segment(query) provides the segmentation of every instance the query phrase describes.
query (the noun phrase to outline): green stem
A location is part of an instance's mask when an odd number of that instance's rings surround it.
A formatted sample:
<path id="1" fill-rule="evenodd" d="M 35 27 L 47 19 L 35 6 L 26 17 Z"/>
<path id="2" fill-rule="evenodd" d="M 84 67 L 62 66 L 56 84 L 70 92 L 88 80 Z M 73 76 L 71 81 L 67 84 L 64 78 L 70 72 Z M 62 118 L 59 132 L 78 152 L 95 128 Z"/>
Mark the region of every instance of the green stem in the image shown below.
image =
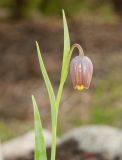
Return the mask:
<path id="1" fill-rule="evenodd" d="M 51 160 L 55 160 L 56 154 L 56 142 L 57 128 L 57 120 L 56 118 L 56 123 L 54 127 L 53 125 L 52 132 L 52 141 L 51 154 Z"/>
<path id="2" fill-rule="evenodd" d="M 63 88 L 63 84 L 61 82 L 60 84 L 57 96 L 56 101 L 56 103 L 55 108 L 56 106 L 55 110 L 56 108 L 55 117 L 56 115 L 55 119 L 55 123 L 56 124 L 52 125 L 52 140 L 51 155 L 51 160 L 55 160 L 56 154 L 56 142 L 57 128 L 57 124 L 58 114 L 59 106 L 61 98 Z"/>
<path id="3" fill-rule="evenodd" d="M 63 88 L 66 78 L 65 79 L 64 81 L 61 80 L 58 91 L 55 103 L 55 119 L 53 116 L 54 120 L 52 123 L 52 140 L 51 155 L 51 160 L 55 160 L 56 154 L 56 143 L 57 127 L 57 122 L 59 107 L 62 94 Z M 83 56 L 84 54 L 82 49 L 80 45 L 79 44 L 75 44 L 71 47 L 67 61 L 64 66 L 63 71 L 63 73 L 68 66 L 66 65 L 69 64 L 72 54 L 74 49 L 77 48 L 79 50 L 79 54 Z"/>
<path id="4" fill-rule="evenodd" d="M 56 101 L 56 105 L 57 113 L 59 108 L 59 107 L 62 94 L 64 83 L 60 83 L 60 84 L 57 96 Z"/>

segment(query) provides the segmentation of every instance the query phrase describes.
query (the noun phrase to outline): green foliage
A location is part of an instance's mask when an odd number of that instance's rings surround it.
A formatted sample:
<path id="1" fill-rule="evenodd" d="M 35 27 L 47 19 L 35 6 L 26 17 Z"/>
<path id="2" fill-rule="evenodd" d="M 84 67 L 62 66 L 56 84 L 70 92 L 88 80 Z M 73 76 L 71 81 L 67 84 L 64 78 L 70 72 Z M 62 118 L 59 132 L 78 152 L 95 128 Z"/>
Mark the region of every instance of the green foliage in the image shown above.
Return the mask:
<path id="1" fill-rule="evenodd" d="M 101 1 L 96 0 L 92 1 L 88 0 L 89 1 L 81 0 L 43 0 L 21 0 L 21 2 L 25 5 L 16 5 L 17 0 L 0 0 L 0 7 L 6 7 L 10 9 L 13 14 L 18 14 L 18 13 L 24 16 L 28 15 L 30 12 L 35 11 L 40 12 L 46 15 L 50 16 L 61 15 L 60 11 L 63 7 L 64 8 L 68 15 L 73 16 L 71 15 L 77 14 L 81 14 L 81 16 L 91 15 L 92 14 L 103 15 L 105 19 L 106 17 L 108 18 L 114 15 L 113 5 L 114 7 L 115 5 L 112 0 L 111 1 L 99 0 Z"/>
<path id="2" fill-rule="evenodd" d="M 40 4 L 40 11 L 45 14 L 48 15 L 59 15 L 61 10 L 63 6 L 61 5 L 61 1 L 59 0 L 42 0 Z"/>
<path id="3" fill-rule="evenodd" d="M 94 94 L 91 106 L 90 108 L 89 123 L 102 124 L 114 125 L 120 127 L 122 127 L 122 122 L 121 124 L 122 119 L 122 115 L 121 117 L 122 111 L 122 106 L 117 106 L 118 100 L 122 95 L 121 89 L 122 90 L 121 80 L 120 76 L 116 73 L 110 73 L 106 79 L 100 80 L 98 84 L 97 83 L 97 88 L 95 89 L 93 94 Z"/>
<path id="4" fill-rule="evenodd" d="M 52 118 L 53 123 L 55 123 L 55 97 L 52 85 L 51 84 L 51 83 L 46 70 L 43 62 L 41 54 L 38 43 L 36 42 L 37 51 L 38 55 L 39 62 L 41 71 L 45 82 L 49 97 L 51 106 L 51 110 Z"/>
<path id="5" fill-rule="evenodd" d="M 9 128 L 2 122 L 0 122 L 0 140 L 3 141 L 4 141 L 12 137 L 13 137 L 13 133 L 12 133 L 10 129 L 9 131 Z"/>
<path id="6" fill-rule="evenodd" d="M 67 60 L 70 50 L 70 40 L 69 35 L 68 28 L 65 15 L 64 10 L 63 11 L 63 18 L 64 32 L 64 46 L 63 57 L 63 61 L 61 75 L 61 82 L 64 83 L 66 79 L 68 72 L 68 68 L 67 70 L 63 69 L 67 67 L 65 65 L 67 64 Z"/>
<path id="7" fill-rule="evenodd" d="M 45 82 L 49 97 L 51 106 L 51 111 L 52 129 L 52 141 L 51 156 L 51 160 L 55 160 L 56 150 L 56 139 L 57 127 L 57 123 L 58 111 L 61 98 L 63 87 L 65 80 L 66 80 L 68 71 L 66 72 L 64 72 L 68 69 L 66 64 L 68 57 L 68 56 L 70 49 L 70 42 L 68 30 L 66 19 L 64 11 L 63 12 L 64 32 L 64 49 L 63 60 L 62 69 L 61 80 L 64 80 L 60 82 L 58 93 L 55 99 L 54 91 L 49 78 L 43 62 L 41 54 L 38 43 L 36 41 L 36 44 L 38 56 L 40 67 L 40 69 L 41 71 Z M 39 113 L 37 105 L 33 96 L 32 97 L 33 104 L 34 108 L 34 112 L 35 130 L 35 160 L 46 160 L 46 150 L 44 142 L 43 134 L 42 129 L 42 125 L 41 125 Z M 63 79 L 62 77 L 63 75 Z"/>
<path id="8" fill-rule="evenodd" d="M 14 0 L 1 0 L 0 2 L 0 6 L 5 7 L 10 7 L 14 4 Z"/>
<path id="9" fill-rule="evenodd" d="M 34 96 L 32 96 L 33 107 L 34 111 L 34 115 L 35 131 L 35 160 L 47 160 L 46 153 L 46 149 L 44 140 L 43 131 L 42 125 L 41 122 L 39 113 L 36 101 L 35 100 Z"/>
<path id="10" fill-rule="evenodd" d="M 90 118 L 89 123 L 92 124 L 99 124 L 110 125 L 122 128 L 122 122 L 121 124 L 122 118 L 122 109 L 120 108 L 116 108 L 112 107 L 106 108 L 103 106 L 94 106 L 91 111 L 90 114 Z"/>
<path id="11" fill-rule="evenodd" d="M 0 140 L 3 142 L 18 136 L 24 134 L 24 133 L 29 131 L 33 129 L 32 121 L 28 120 L 30 121 L 24 121 L 24 124 L 23 121 L 14 119 L 10 121 L 11 120 L 6 119 L 5 121 L 1 119 L 0 122 Z"/>

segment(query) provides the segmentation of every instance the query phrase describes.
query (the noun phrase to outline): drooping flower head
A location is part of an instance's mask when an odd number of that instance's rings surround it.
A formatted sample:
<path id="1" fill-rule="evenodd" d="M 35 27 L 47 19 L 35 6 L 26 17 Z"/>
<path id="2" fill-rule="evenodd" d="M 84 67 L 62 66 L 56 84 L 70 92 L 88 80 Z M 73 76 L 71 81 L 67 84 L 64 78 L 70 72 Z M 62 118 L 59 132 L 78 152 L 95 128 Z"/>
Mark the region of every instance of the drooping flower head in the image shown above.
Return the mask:
<path id="1" fill-rule="evenodd" d="M 74 89 L 80 90 L 87 89 L 89 88 L 92 77 L 93 69 L 93 65 L 90 59 L 82 54 L 79 54 L 81 55 L 74 57 L 76 58 L 73 58 L 70 64 L 70 72 L 71 78 L 73 85 Z"/>

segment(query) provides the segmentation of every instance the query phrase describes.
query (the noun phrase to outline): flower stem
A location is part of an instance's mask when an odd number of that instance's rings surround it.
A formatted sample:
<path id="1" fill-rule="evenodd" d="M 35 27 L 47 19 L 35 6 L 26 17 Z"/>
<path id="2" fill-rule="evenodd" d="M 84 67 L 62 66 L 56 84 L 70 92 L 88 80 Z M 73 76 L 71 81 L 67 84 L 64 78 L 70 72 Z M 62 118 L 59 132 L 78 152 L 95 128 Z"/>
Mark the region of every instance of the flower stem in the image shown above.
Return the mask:
<path id="1" fill-rule="evenodd" d="M 57 128 L 57 122 L 59 107 L 62 94 L 64 84 L 66 79 L 63 81 L 61 80 L 58 91 L 55 103 L 55 119 L 53 123 L 52 124 L 52 140 L 51 155 L 51 160 L 55 160 L 56 156 L 56 142 Z M 67 61 L 65 66 L 64 69 L 64 73 L 67 68 L 67 63 L 68 65 L 73 51 L 76 47 L 79 51 L 79 55 L 84 56 L 84 53 L 82 47 L 78 44 L 74 44 L 71 48 L 69 54 L 68 61 Z"/>
<path id="2" fill-rule="evenodd" d="M 82 47 L 78 44 L 76 43 L 72 45 L 71 50 L 75 50 L 73 49 L 76 48 L 79 50 L 79 55 L 84 56 L 84 53 Z"/>
<path id="3" fill-rule="evenodd" d="M 52 125 L 52 140 L 51 155 L 51 160 L 55 160 L 56 154 L 56 140 L 57 130 L 57 126 L 58 114 L 59 106 L 60 102 L 63 89 L 63 85 L 65 84 L 61 83 L 60 83 L 57 95 L 55 109 L 56 110 L 55 113 L 55 123 L 56 124 Z"/>
<path id="4" fill-rule="evenodd" d="M 57 126 L 57 118 L 56 121 L 55 126 L 53 126 L 52 133 L 52 141 L 51 154 L 51 160 L 55 160 L 56 154 L 56 140 Z"/>

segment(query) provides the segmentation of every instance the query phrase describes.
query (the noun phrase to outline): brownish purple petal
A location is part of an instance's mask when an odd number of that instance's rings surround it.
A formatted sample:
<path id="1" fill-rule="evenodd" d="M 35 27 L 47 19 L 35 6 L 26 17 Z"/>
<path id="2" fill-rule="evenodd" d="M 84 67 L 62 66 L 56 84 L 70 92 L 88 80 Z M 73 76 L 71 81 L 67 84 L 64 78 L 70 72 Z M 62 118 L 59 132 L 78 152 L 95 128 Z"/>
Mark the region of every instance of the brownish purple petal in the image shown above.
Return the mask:
<path id="1" fill-rule="evenodd" d="M 91 61 L 88 57 L 84 56 L 80 56 L 82 55 L 78 56 L 75 56 L 77 57 L 73 58 L 70 64 L 70 72 L 71 78 L 73 85 L 73 87 L 79 90 L 81 89 L 88 88 L 89 88 L 92 77 L 93 70 L 93 66 Z"/>

